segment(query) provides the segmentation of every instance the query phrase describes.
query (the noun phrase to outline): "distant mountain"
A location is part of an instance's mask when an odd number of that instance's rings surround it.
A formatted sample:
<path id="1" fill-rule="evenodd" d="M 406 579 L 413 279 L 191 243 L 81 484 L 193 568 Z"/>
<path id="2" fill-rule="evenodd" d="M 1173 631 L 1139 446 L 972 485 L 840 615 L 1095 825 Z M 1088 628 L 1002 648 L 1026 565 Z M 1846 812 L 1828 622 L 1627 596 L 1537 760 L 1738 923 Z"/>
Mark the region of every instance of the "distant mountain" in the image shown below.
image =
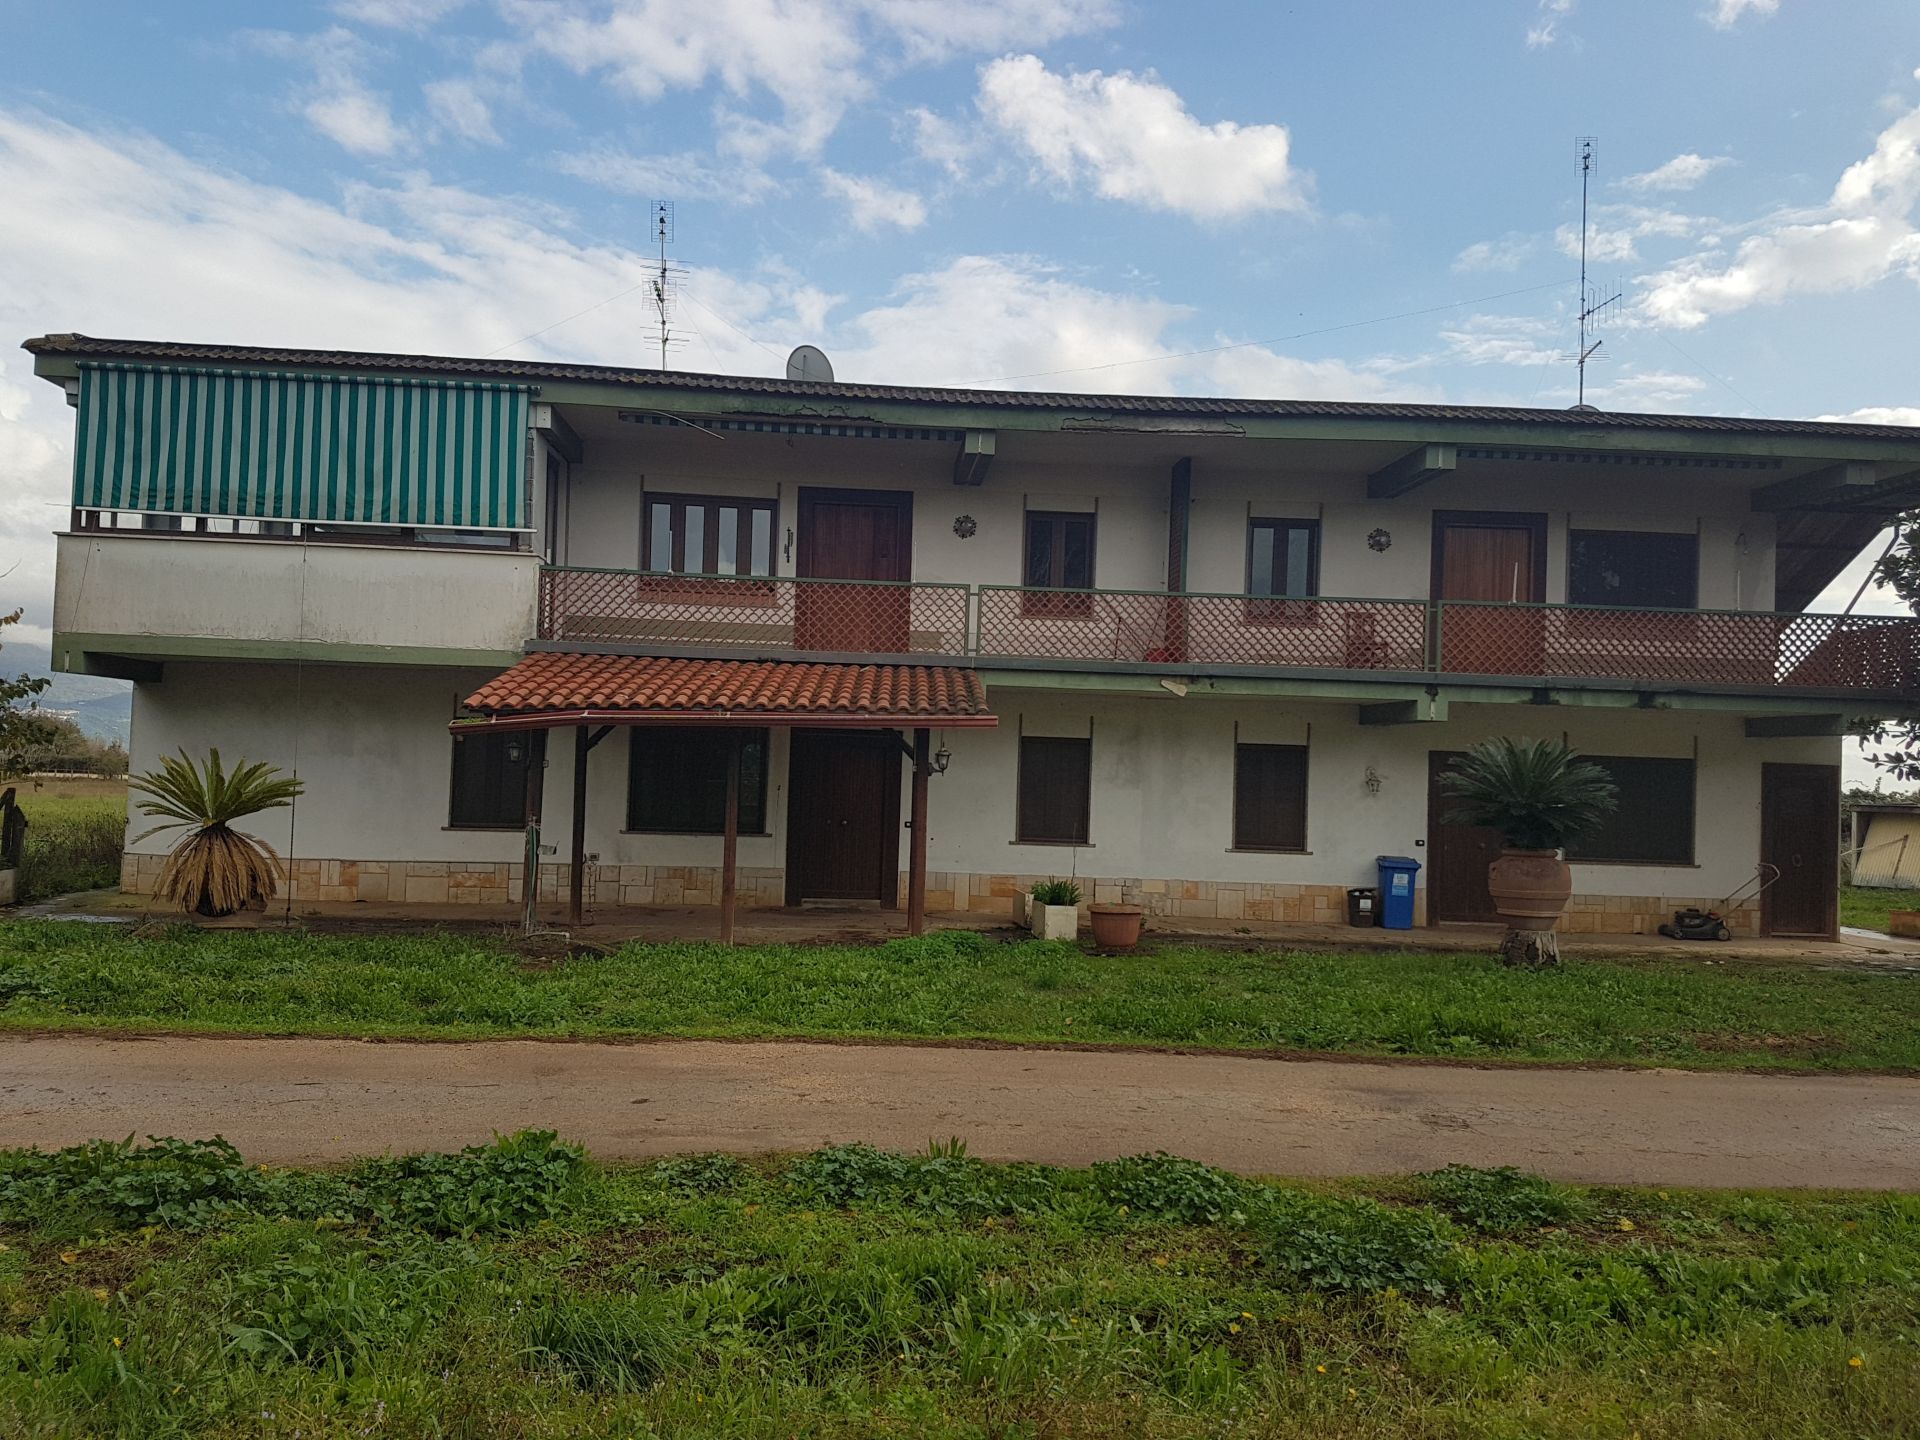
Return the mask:
<path id="1" fill-rule="evenodd" d="M 0 646 L 0 675 L 13 676 L 23 673 L 49 679 L 51 684 L 37 699 L 42 709 L 70 716 L 90 738 L 128 745 L 130 736 L 132 689 L 129 682 L 94 676 L 53 672 L 48 648 L 10 639 Z"/>

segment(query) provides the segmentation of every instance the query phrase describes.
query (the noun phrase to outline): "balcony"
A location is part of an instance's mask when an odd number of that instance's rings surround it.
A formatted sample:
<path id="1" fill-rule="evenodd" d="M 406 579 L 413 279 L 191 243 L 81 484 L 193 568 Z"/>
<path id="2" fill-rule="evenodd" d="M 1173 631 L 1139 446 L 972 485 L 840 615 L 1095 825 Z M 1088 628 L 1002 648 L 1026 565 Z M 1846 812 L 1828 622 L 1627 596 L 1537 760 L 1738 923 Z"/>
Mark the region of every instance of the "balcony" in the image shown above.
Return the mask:
<path id="1" fill-rule="evenodd" d="M 538 639 L 589 646 L 970 659 L 980 664 L 1164 668 L 1176 672 L 1308 672 L 1466 679 L 1535 686 L 1561 683 L 1905 698 L 1920 692 L 1920 618 L 1321 597 L 1289 599 L 1228 595 L 656 574 L 549 568 L 542 575 Z"/>

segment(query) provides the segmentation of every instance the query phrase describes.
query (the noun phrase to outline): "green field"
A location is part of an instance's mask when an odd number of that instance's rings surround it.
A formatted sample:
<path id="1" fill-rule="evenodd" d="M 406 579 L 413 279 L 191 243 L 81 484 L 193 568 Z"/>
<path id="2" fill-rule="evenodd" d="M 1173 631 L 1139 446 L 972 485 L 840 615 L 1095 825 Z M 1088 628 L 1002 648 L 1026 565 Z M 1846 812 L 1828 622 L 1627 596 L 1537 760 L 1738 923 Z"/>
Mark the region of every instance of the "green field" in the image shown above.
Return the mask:
<path id="1" fill-rule="evenodd" d="M 501 940 L 456 934 L 320 934 L 169 927 L 153 931 L 68 922 L 0 923 L 0 1027 L 445 1037 L 544 1036 L 816 1036 L 977 1039 L 1691 1066 L 1920 1070 L 1920 974 L 1847 969 L 1688 958 L 1582 959 L 1546 974 L 1507 970 L 1485 956 L 1425 953 L 1330 953 L 1172 945 L 1131 956 L 1096 957 L 1072 945 L 954 932 L 878 945 L 720 947 L 712 944 L 635 945 L 553 963 L 523 961 Z"/>
<path id="2" fill-rule="evenodd" d="M 32 901 L 81 890 L 117 885 L 126 826 L 128 789 L 124 778 L 98 779 L 87 777 L 24 777 L 0 783 L 0 792 L 12 787 L 28 825 L 20 878 L 20 900 Z"/>
<path id="3" fill-rule="evenodd" d="M 1920 909 L 1920 891 L 1849 886 L 1841 886 L 1839 904 L 1841 925 L 1887 933 L 1888 929 L 1888 912 L 1894 909 Z"/>
<path id="4" fill-rule="evenodd" d="M 1246 1181 L 1163 1156 L 1080 1170 L 978 1164 L 949 1144 L 912 1158 L 851 1146 L 761 1166 L 714 1155 L 604 1171 L 550 1137 L 527 1134 L 460 1155 L 369 1161 L 341 1173 L 269 1171 L 211 1143 L 0 1155 L 0 1429 L 8 1437 L 603 1437 L 1214 1437 L 1800 1440 L 1912 1434 L 1920 1413 L 1920 1199 L 1577 1189 L 1501 1171 L 1451 1170 L 1394 1184 L 1301 1186 Z"/>

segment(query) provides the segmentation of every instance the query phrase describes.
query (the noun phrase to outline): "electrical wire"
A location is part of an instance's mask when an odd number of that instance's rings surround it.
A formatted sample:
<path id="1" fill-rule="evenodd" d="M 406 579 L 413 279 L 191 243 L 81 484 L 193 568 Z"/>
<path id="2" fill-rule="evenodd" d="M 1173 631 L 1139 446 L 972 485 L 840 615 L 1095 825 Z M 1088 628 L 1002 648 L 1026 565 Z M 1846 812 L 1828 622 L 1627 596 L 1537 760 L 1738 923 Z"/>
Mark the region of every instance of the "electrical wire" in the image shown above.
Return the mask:
<path id="1" fill-rule="evenodd" d="M 482 358 L 490 358 L 565 325 L 583 316 L 647 287 L 651 280 L 644 280 L 564 318 L 486 353 Z"/>

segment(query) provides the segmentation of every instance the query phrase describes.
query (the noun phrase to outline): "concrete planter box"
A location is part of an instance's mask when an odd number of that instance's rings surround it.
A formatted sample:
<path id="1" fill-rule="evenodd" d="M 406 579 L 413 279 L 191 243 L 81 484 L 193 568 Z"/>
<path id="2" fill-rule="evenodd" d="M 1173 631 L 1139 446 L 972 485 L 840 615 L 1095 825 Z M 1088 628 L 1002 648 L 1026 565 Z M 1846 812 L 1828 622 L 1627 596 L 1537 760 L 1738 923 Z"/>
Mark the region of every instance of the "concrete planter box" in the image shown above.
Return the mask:
<path id="1" fill-rule="evenodd" d="M 1079 928 L 1079 911 L 1077 906 L 1069 905 L 1060 906 L 1032 903 L 1029 898 L 1031 912 L 1030 927 L 1033 934 L 1039 939 L 1071 941 L 1077 939 Z"/>
<path id="2" fill-rule="evenodd" d="M 1889 910 L 1889 933 L 1896 937 L 1911 938 L 1920 938 L 1920 910 Z"/>

